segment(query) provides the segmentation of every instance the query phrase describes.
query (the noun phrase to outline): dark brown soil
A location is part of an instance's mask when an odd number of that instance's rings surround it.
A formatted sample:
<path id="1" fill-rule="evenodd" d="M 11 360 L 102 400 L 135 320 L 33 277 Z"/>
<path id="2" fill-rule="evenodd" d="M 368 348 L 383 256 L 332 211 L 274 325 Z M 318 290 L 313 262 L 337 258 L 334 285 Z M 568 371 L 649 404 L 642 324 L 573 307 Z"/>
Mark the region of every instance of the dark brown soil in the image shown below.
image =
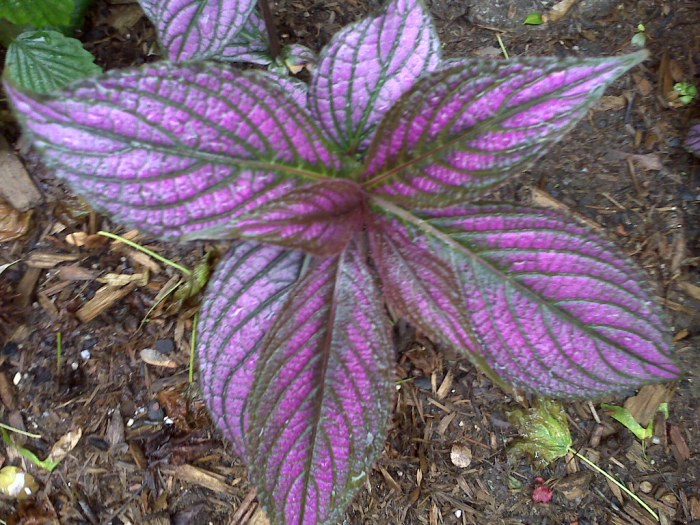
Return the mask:
<path id="1" fill-rule="evenodd" d="M 143 274 L 145 263 L 94 234 L 99 229 L 121 233 L 119 226 L 87 210 L 42 168 L 33 153 L 24 150 L 8 112 L 2 111 L 3 135 L 21 151 L 26 166 L 44 195 L 45 203 L 34 210 L 30 231 L 19 239 L 0 244 L 0 265 L 22 259 L 0 276 L 0 421 L 42 435 L 42 439 L 14 439 L 44 457 L 59 438 L 80 428 L 82 438 L 51 475 L 18 456 L 16 449 L 0 445 L 0 463 L 24 466 L 43 486 L 37 497 L 20 503 L 0 498 L 0 519 L 11 524 L 212 524 L 262 523 L 241 463 L 208 420 L 195 386 L 188 383 L 189 340 L 198 299 L 188 301 L 175 313 L 161 305 L 140 325 L 156 296 L 177 272 L 161 264 L 109 309 L 90 322 L 80 322 L 78 313 L 103 285 L 95 279 L 111 274 Z M 670 397 L 668 420 L 657 414 L 655 439 L 643 447 L 633 434 L 606 415 L 597 402 L 565 403 L 575 447 L 644 498 L 665 523 L 700 523 L 700 295 L 700 163 L 679 146 L 690 119 L 698 116 L 700 105 L 676 108 L 667 99 L 668 86 L 681 79 L 700 83 L 700 7 L 696 0 L 624 0 L 607 12 L 596 12 L 584 1 L 557 23 L 502 32 L 470 22 L 469 2 L 433 0 L 432 4 L 447 56 L 498 56 L 498 34 L 510 56 L 618 54 L 627 50 L 638 23 L 645 23 L 651 58 L 605 93 L 607 98 L 531 172 L 498 192 L 495 197 L 569 210 L 614 240 L 648 272 L 667 311 L 685 377 L 670 386 L 646 389 L 636 401 L 644 408 Z M 399 332 L 397 377 L 407 379 L 399 384 L 394 422 L 383 455 L 348 511 L 347 524 L 652 524 L 652 516 L 576 459 L 560 460 L 544 469 L 507 457 L 506 445 L 517 434 L 505 415 L 529 400 L 502 392 L 460 357 L 404 327 Z M 107 70 L 157 60 L 154 31 L 129 0 L 98 0 L 91 10 L 82 39 Z M 380 3 L 374 0 L 282 0 L 272 2 L 283 42 L 301 42 L 318 50 L 338 28 L 363 16 Z M 223 245 L 199 243 L 173 247 L 140 237 L 139 242 L 191 268 L 210 250 L 224 251 Z M 159 348 L 172 362 L 173 368 L 151 366 L 139 354 L 145 348 Z M 555 490 L 551 504 L 535 503 L 531 496 L 538 476 Z M 450 458 L 453 451 L 472 456 L 470 465 L 458 468 Z M 37 268 L 37 254 L 48 254 L 51 267 Z M 71 244 L 69 234 L 85 233 L 82 247 Z M 57 335 L 62 335 L 62 357 L 57 363 Z M 56 255 L 72 255 L 71 261 L 57 262 Z M 604 400 L 621 406 L 625 398 Z"/>

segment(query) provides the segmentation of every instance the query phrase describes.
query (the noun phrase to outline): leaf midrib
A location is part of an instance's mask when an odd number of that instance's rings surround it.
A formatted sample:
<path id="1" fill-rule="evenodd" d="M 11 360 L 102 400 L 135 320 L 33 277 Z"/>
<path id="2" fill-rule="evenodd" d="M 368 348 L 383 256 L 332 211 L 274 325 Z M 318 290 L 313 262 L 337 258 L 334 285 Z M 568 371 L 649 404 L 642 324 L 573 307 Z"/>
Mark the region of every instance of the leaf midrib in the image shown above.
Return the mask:
<path id="1" fill-rule="evenodd" d="M 659 363 L 651 361 L 642 356 L 630 351 L 616 342 L 611 340 L 603 334 L 590 330 L 588 326 L 568 312 L 551 303 L 541 296 L 519 282 L 512 276 L 499 268 L 489 261 L 470 249 L 467 245 L 456 241 L 447 234 L 430 224 L 428 220 L 424 220 L 380 197 L 372 196 L 371 201 L 382 210 L 418 228 L 426 234 L 436 239 L 454 251 L 459 252 L 479 266 L 497 276 L 501 282 L 506 283 L 539 305 L 543 306 L 564 322 L 572 324 L 594 339 L 599 340 L 639 362 L 665 370 L 665 366 Z M 668 352 L 663 352 L 657 343 L 654 346 L 659 353 L 666 356 Z"/>

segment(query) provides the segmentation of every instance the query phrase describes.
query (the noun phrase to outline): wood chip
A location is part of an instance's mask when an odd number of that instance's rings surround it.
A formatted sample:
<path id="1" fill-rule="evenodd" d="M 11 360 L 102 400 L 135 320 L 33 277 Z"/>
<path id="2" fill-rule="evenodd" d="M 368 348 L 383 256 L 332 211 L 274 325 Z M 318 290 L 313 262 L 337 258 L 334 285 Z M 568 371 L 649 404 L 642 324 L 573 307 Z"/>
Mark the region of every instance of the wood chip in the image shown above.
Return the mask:
<path id="1" fill-rule="evenodd" d="M 79 259 L 79 255 L 42 252 L 32 252 L 25 261 L 28 266 L 32 268 L 51 269 L 62 263 L 75 261 Z"/>
<path id="2" fill-rule="evenodd" d="M 437 397 L 441 400 L 445 398 L 449 394 L 451 390 L 453 385 L 454 375 L 449 369 L 446 375 L 436 393 Z"/>
<path id="3" fill-rule="evenodd" d="M 379 468 L 382 475 L 384 479 L 389 486 L 390 489 L 393 490 L 399 494 L 402 494 L 402 488 L 385 468 L 380 466 Z"/>
<path id="4" fill-rule="evenodd" d="M 456 466 L 460 468 L 467 468 L 471 465 L 472 459 L 472 452 L 470 447 L 466 445 L 462 444 L 454 444 L 451 450 L 450 457 L 452 463 Z"/>
<path id="5" fill-rule="evenodd" d="M 173 467 L 167 466 L 161 467 L 161 473 L 172 476 L 180 481 L 197 485 L 211 490 L 218 493 L 224 493 L 230 496 L 238 495 L 238 491 L 226 482 L 225 477 L 209 471 L 188 464 Z"/>
<path id="6" fill-rule="evenodd" d="M 132 292 L 137 287 L 133 282 L 125 287 L 119 288 L 106 285 L 101 288 L 95 293 L 94 297 L 82 306 L 76 313 L 77 318 L 85 323 L 94 319 L 102 313 L 106 311 L 123 298 Z"/>
<path id="7" fill-rule="evenodd" d="M 60 280 L 69 281 L 89 281 L 93 280 L 98 276 L 98 272 L 80 266 L 76 264 L 73 265 L 63 266 L 58 269 L 57 275 Z"/>
<path id="8" fill-rule="evenodd" d="M 681 429 L 676 425 L 671 425 L 669 432 L 669 436 L 673 445 L 672 450 L 676 459 L 679 464 L 682 464 L 689 460 L 691 456 L 690 450 L 683 436 Z"/>
<path id="9" fill-rule="evenodd" d="M 35 286 L 42 272 L 41 268 L 28 268 L 17 287 L 18 298 L 16 302 L 21 307 L 25 307 L 31 304 Z"/>
<path id="10" fill-rule="evenodd" d="M 595 111 L 618 111 L 624 109 L 627 105 L 627 98 L 623 96 L 603 96 L 596 104 L 592 109 Z"/>
<path id="11" fill-rule="evenodd" d="M 594 475 L 590 472 L 582 472 L 571 474 L 565 477 L 556 483 L 555 489 L 565 497 L 568 501 L 577 502 L 589 493 L 590 489 L 589 485 Z"/>
<path id="12" fill-rule="evenodd" d="M 6 408 L 10 411 L 15 410 L 16 406 L 15 398 L 14 393 L 15 387 L 9 380 L 5 373 L 0 371 L 0 399 Z"/>
<path id="13" fill-rule="evenodd" d="M 149 273 L 147 268 L 146 271 L 142 273 L 130 274 L 120 274 L 110 273 L 96 280 L 101 283 L 119 287 L 132 283 L 134 283 L 138 286 L 144 286 L 148 285 Z"/>
<path id="14" fill-rule="evenodd" d="M 680 288 L 689 295 L 695 299 L 700 301 L 700 286 L 697 286 L 688 282 L 682 282 L 677 284 Z"/>
<path id="15" fill-rule="evenodd" d="M 603 228 L 599 223 L 581 214 L 574 211 L 568 206 L 539 188 L 530 187 L 531 194 L 531 198 L 534 204 L 542 207 L 566 212 L 582 222 L 597 230 L 602 230 Z"/>
<path id="16" fill-rule="evenodd" d="M 53 319 L 57 319 L 59 316 L 59 310 L 53 302 L 44 291 L 37 294 L 37 297 L 39 304 L 46 313 Z"/>
<path id="17" fill-rule="evenodd" d="M 22 212 L 27 211 L 39 205 L 43 200 L 42 196 L 37 187 L 32 180 L 23 164 L 17 155 L 6 148 L 6 144 L 0 144 L 0 195 L 14 208 Z"/>
<path id="18" fill-rule="evenodd" d="M 637 395 L 629 398 L 625 401 L 624 406 L 639 424 L 645 427 L 651 422 L 661 403 L 669 402 L 675 389 L 672 386 L 663 384 L 655 384 L 642 387 Z"/>

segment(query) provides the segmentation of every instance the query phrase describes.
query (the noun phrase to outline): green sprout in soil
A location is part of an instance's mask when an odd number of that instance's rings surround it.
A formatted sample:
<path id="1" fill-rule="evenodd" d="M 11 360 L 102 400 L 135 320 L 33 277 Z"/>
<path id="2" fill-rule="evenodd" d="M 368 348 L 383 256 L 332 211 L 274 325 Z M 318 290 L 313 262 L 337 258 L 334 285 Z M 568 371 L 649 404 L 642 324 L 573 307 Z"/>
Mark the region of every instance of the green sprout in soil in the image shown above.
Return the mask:
<path id="1" fill-rule="evenodd" d="M 611 417 L 620 423 L 637 437 L 643 444 L 654 435 L 654 420 L 650 421 L 646 428 L 642 427 L 640 423 L 633 416 L 628 409 L 619 406 L 607 404 L 601 404 L 601 408 L 607 411 Z M 668 420 L 668 403 L 661 403 L 657 409 L 657 412 L 661 412 Z"/>
<path id="2" fill-rule="evenodd" d="M 543 15 L 540 13 L 530 13 L 526 18 L 523 24 L 528 25 L 542 25 L 544 22 Z"/>
<path id="3" fill-rule="evenodd" d="M 637 27 L 637 33 L 632 37 L 631 44 L 636 47 L 640 48 L 644 48 L 646 44 L 647 37 L 646 36 L 646 28 L 644 24 L 640 23 Z"/>
<path id="4" fill-rule="evenodd" d="M 577 457 L 593 470 L 607 478 L 641 506 L 658 522 L 659 518 L 658 514 L 645 502 L 620 482 L 589 459 L 572 447 L 572 439 L 568 426 L 564 409 L 559 403 L 549 400 L 541 400 L 528 410 L 518 410 L 508 413 L 508 420 L 518 428 L 521 438 L 514 441 L 509 448 L 509 452 L 516 457 L 528 455 L 540 466 L 544 466 L 570 453 Z"/>
<path id="5" fill-rule="evenodd" d="M 689 82 L 678 82 L 673 87 L 674 90 L 679 96 L 678 100 L 684 105 L 689 105 L 697 98 L 698 94 L 698 88 L 693 84 Z"/>
<path id="6" fill-rule="evenodd" d="M 51 472 L 59 465 L 60 461 L 56 461 L 49 456 L 45 460 L 41 460 L 34 452 L 22 446 L 15 444 L 4 424 L 0 429 L 4 441 L 7 447 L 14 448 L 23 457 L 28 460 L 36 466 Z M 13 429 L 16 433 L 19 429 Z M 31 436 L 36 438 L 36 435 Z"/>
<path id="7" fill-rule="evenodd" d="M 207 285 L 211 272 L 211 264 L 214 253 L 210 251 L 205 254 L 201 261 L 196 264 L 193 271 L 186 267 L 159 254 L 152 250 L 116 234 L 99 230 L 98 234 L 125 244 L 130 247 L 142 252 L 154 259 L 179 271 L 185 276 L 169 289 L 151 306 L 141 322 L 141 326 L 145 323 L 154 309 L 174 293 L 175 311 L 179 310 L 185 300 L 195 296 Z M 189 370 L 188 375 L 190 384 L 194 383 L 194 373 L 196 341 L 196 331 L 199 314 L 195 314 L 193 325 L 190 348 Z"/>

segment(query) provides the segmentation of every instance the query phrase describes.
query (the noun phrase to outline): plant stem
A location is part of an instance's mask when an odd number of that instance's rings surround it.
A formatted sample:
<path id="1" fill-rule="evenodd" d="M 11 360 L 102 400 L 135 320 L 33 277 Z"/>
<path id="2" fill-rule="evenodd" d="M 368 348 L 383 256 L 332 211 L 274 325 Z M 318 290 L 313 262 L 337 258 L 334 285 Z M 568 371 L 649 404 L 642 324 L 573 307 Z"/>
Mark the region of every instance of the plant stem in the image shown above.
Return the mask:
<path id="1" fill-rule="evenodd" d="M 62 332 L 59 331 L 57 334 L 57 373 L 61 374 L 60 373 L 60 370 L 61 366 L 63 349 L 62 340 Z"/>
<path id="2" fill-rule="evenodd" d="M 658 514 L 645 502 L 615 478 L 586 457 L 582 454 L 570 447 L 569 448 L 569 452 L 573 454 L 587 464 L 592 469 L 605 477 L 617 486 L 641 506 L 658 522 L 660 522 Z"/>
<path id="3" fill-rule="evenodd" d="M 116 240 L 142 252 L 157 260 L 178 270 L 186 276 L 189 277 L 192 273 L 189 269 L 175 262 L 170 260 L 151 250 L 134 242 L 112 233 L 103 231 L 97 231 L 98 234 L 114 240 Z"/>
<path id="4" fill-rule="evenodd" d="M 269 48 L 270 54 L 273 60 L 274 61 L 281 52 L 281 48 L 271 11 L 269 5 L 268 0 L 259 0 L 259 5 L 267 30 L 269 42 Z"/>
<path id="5" fill-rule="evenodd" d="M 189 373 L 188 380 L 191 385 L 194 381 L 194 376 L 195 356 L 196 346 L 197 330 L 199 318 L 199 312 L 194 317 L 193 322 L 191 338 L 190 358 L 189 365 Z"/>
<path id="6" fill-rule="evenodd" d="M 32 438 L 36 439 L 40 439 L 42 436 L 38 434 L 30 433 L 19 429 L 6 424 L 0 423 L 0 429 L 8 430 L 12 432 Z"/>

